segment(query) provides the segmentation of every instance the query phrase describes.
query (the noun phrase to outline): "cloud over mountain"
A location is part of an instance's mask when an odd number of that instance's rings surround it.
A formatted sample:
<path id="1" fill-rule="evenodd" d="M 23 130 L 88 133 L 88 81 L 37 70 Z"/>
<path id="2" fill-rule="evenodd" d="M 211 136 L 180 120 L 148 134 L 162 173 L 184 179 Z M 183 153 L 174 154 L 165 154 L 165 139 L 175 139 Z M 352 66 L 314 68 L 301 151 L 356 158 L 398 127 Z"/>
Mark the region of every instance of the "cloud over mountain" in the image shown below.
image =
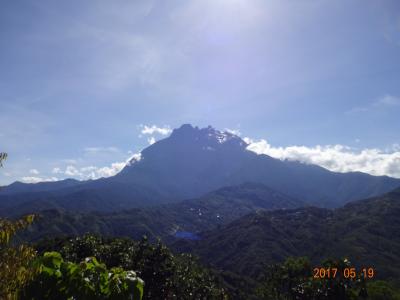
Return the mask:
<path id="1" fill-rule="evenodd" d="M 159 127 L 155 125 L 149 126 L 145 125 L 141 125 L 142 130 L 141 131 L 142 134 L 145 135 L 152 135 L 156 133 L 157 133 L 164 136 L 169 134 L 173 131 L 168 127 L 170 126 Z"/>
<path id="2" fill-rule="evenodd" d="M 400 178 L 400 149 L 399 145 L 393 145 L 392 149 L 386 150 L 378 149 L 374 148 L 358 150 L 344 145 L 330 145 L 322 146 L 318 145 L 313 147 L 299 146 L 275 147 L 269 144 L 267 140 L 263 139 L 255 141 L 245 137 L 245 141 L 250 144 L 247 149 L 258 154 L 265 154 L 283 160 L 294 160 L 310 164 L 315 164 L 323 167 L 329 170 L 337 172 L 353 172 L 358 171 L 368 173 L 374 175 L 385 175 L 393 177 Z"/>
<path id="3" fill-rule="evenodd" d="M 51 182 L 59 180 L 57 177 L 46 177 L 30 176 L 26 176 L 21 178 L 21 181 L 27 183 L 32 183 L 47 182 Z"/>

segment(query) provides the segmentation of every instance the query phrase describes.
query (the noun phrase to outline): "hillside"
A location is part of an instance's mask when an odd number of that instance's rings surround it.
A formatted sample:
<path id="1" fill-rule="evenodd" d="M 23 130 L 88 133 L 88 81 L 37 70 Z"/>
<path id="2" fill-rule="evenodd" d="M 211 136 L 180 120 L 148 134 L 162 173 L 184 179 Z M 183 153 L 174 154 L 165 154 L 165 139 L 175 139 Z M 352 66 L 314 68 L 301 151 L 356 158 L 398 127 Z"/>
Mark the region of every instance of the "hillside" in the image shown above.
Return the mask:
<path id="1" fill-rule="evenodd" d="M 266 155 L 259 155 L 247 150 L 247 144 L 238 136 L 209 127 L 200 129 L 187 124 L 174 130 L 169 137 L 159 141 L 143 150 L 140 158 L 132 159 L 121 172 L 112 177 L 80 182 L 69 180 L 51 183 L 26 184 L 15 183 L 0 190 L 0 215 L 8 216 L 26 212 L 36 212 L 46 208 L 80 212 L 89 212 L 95 210 L 105 212 L 176 202 L 186 199 L 195 198 L 225 186 L 239 185 L 248 182 L 261 183 L 290 196 L 319 207 L 338 207 L 350 201 L 379 195 L 400 186 L 400 180 L 383 176 L 373 176 L 361 173 L 335 173 L 315 165 L 309 165 L 293 161 L 282 161 Z"/>
<path id="2" fill-rule="evenodd" d="M 160 237 L 165 241 L 170 241 L 176 236 L 196 236 L 199 232 L 216 228 L 232 221 L 249 213 L 262 209 L 293 208 L 305 205 L 300 201 L 273 190 L 261 184 L 247 183 L 239 186 L 227 187 L 222 188 L 198 198 L 159 206 L 127 210 L 116 213 L 101 213 L 97 212 L 87 213 L 73 213 L 55 209 L 39 212 L 39 218 L 26 234 L 26 239 L 35 240 L 46 237 L 52 237 L 66 235 L 80 235 L 88 232 L 101 234 L 107 236 L 125 236 L 140 239 L 144 234 L 153 239 Z"/>
<path id="3" fill-rule="evenodd" d="M 379 197 L 354 202 L 335 210 L 310 207 L 290 210 L 262 211 L 245 216 L 219 229 L 203 233 L 200 240 L 194 241 L 181 240 L 174 245 L 181 251 L 190 251 L 200 256 L 206 262 L 219 269 L 229 270 L 239 274 L 245 274 L 254 278 L 260 275 L 267 264 L 282 262 L 289 256 L 308 256 L 312 262 L 318 263 L 329 257 L 346 257 L 357 266 L 375 267 L 377 274 L 377 278 L 388 278 L 395 279 L 400 278 L 400 204 L 400 190 L 398 189 Z"/>

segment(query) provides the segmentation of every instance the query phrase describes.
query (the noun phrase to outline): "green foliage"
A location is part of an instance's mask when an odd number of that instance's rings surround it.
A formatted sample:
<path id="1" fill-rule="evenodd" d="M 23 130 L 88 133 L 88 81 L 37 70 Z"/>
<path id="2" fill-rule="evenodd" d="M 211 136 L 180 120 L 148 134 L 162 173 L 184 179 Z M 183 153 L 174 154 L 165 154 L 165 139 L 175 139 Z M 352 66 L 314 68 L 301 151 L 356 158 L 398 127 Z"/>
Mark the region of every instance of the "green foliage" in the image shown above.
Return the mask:
<path id="1" fill-rule="evenodd" d="M 226 291 L 222 289 L 220 284 L 210 272 L 199 265 L 197 261 L 193 256 L 185 254 L 177 255 L 172 254 L 170 250 L 161 243 L 151 244 L 145 237 L 139 242 L 128 239 L 105 239 L 89 235 L 85 236 L 57 242 L 52 244 L 48 242 L 38 245 L 39 251 L 45 251 L 51 249 L 55 249 L 59 251 L 65 259 L 76 263 L 89 256 L 94 256 L 101 262 L 105 263 L 108 268 L 120 268 L 134 270 L 145 281 L 144 299 L 226 299 Z"/>
<path id="2" fill-rule="evenodd" d="M 276 264 L 268 267 L 265 274 L 265 280 L 258 292 L 263 299 L 287 299 L 287 297 L 292 296 L 296 293 L 298 288 L 305 280 L 311 276 L 311 269 L 309 261 L 305 258 L 293 259 L 295 258 L 288 258 L 285 263 L 281 265 Z"/>
<path id="3" fill-rule="evenodd" d="M 11 241 L 16 232 L 24 229 L 32 223 L 34 219 L 34 215 L 29 215 L 17 221 L 12 221 L 4 219 L 0 219 L 0 295 L 0 299 L 16 299 L 18 295 L 19 290 L 27 284 L 32 279 L 35 274 L 35 269 L 31 263 L 36 255 L 36 251 L 32 248 L 26 245 L 12 246 Z"/>
<path id="4" fill-rule="evenodd" d="M 34 215 L 28 215 L 16 221 L 9 220 L 0 218 L 0 299 L 16 299 L 18 296 L 18 291 L 34 276 L 35 270 L 32 266 L 32 261 L 36 254 L 36 251 L 32 248 L 26 245 L 13 246 L 11 243 L 12 239 L 17 232 L 26 228 L 34 221 Z M 7 157 L 7 153 L 0 153 L 0 167 L 2 167 L 2 163 Z"/>
<path id="5" fill-rule="evenodd" d="M 7 158 L 7 153 L 0 152 L 0 167 L 4 166 L 2 165 L 3 161 Z"/>
<path id="6" fill-rule="evenodd" d="M 378 280 L 379 281 L 375 281 L 371 282 L 367 285 L 368 289 L 368 299 L 373 300 L 400 300 L 400 291 L 399 289 L 395 289 L 392 285 L 387 282 Z"/>
<path id="7" fill-rule="evenodd" d="M 208 263 L 221 269 L 233 272 L 257 279 L 267 265 L 284 262 L 287 257 L 296 256 L 305 256 L 315 263 L 330 257 L 347 257 L 354 263 L 355 267 L 372 266 L 377 270 L 377 279 L 390 280 L 400 279 L 400 189 L 390 193 L 367 200 L 357 201 L 334 211 L 320 208 L 307 207 L 293 210 L 279 210 L 260 212 L 243 217 L 217 230 L 208 231 L 199 241 L 187 241 L 174 244 L 178 250 L 196 254 Z"/>
<path id="8" fill-rule="evenodd" d="M 72 202 L 65 200 L 61 201 L 33 201 L 27 202 L 24 197 L 20 197 L 24 204 L 18 207 L 18 213 L 45 210 L 40 212 L 41 217 L 36 221 L 31 232 L 23 237 L 30 241 L 36 241 L 46 236 L 78 236 L 89 232 L 106 236 L 128 236 L 134 239 L 141 239 L 144 234 L 154 241 L 159 237 L 167 243 L 173 239 L 173 233 L 177 231 L 183 231 L 195 233 L 215 229 L 238 218 L 260 209 L 268 209 L 286 207 L 296 207 L 299 202 L 259 184 L 252 184 L 248 183 L 235 187 L 226 187 L 198 198 L 162 205 L 109 213 L 103 213 L 93 212 L 93 204 L 87 207 L 88 212 L 69 206 Z M 6 213 L 11 214 L 17 211 L 11 206 Z M 96 203 L 96 209 L 105 207 L 102 203 Z M 86 197 L 82 195 L 82 201 L 86 201 Z M 67 212 L 62 206 L 67 204 Z M 74 212 L 69 211 L 72 207 Z"/>
<path id="9" fill-rule="evenodd" d="M 287 300 L 291 299 L 302 300 L 311 300 L 336 299 L 349 300 L 362 299 L 385 300 L 396 300 L 400 299 L 398 291 L 393 288 L 388 282 L 378 281 L 372 281 L 366 282 L 361 273 L 355 274 L 355 278 L 346 278 L 342 275 L 345 268 L 351 268 L 352 264 L 347 259 L 339 260 L 327 260 L 320 266 L 326 268 L 337 268 L 337 272 L 336 276 L 320 278 L 314 278 L 313 270 L 307 258 L 289 258 L 282 264 L 275 264 L 268 267 L 266 271 L 262 284 L 257 288 L 257 293 L 262 299 Z"/>
<path id="10" fill-rule="evenodd" d="M 43 256 L 39 257 L 36 262 L 39 273 L 31 283 L 26 288 L 23 293 L 23 299 L 75 299 L 80 300 L 111 299 L 115 300 L 124 299 L 138 300 L 142 298 L 143 292 L 143 281 L 137 277 L 135 272 L 131 271 L 125 271 L 121 268 L 115 268 L 107 269 L 105 265 L 98 262 L 96 258 L 92 257 L 87 258 L 79 263 L 65 262 L 59 252 L 46 252 Z"/>

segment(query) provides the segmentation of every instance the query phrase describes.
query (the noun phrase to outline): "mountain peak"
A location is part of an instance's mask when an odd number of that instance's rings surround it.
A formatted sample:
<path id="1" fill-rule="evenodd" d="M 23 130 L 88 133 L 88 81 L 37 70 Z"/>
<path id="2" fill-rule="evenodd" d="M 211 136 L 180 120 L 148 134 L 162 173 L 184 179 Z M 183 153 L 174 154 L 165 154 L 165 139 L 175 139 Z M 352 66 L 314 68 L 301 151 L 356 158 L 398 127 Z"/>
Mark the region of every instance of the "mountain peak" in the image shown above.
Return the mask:
<path id="1" fill-rule="evenodd" d="M 234 151 L 244 151 L 248 144 L 238 136 L 226 131 L 220 131 L 214 128 L 210 125 L 206 127 L 202 128 L 188 124 L 182 124 L 179 128 L 175 128 L 170 136 L 155 143 L 146 148 L 142 152 L 131 159 L 125 167 L 129 167 L 144 158 L 149 159 L 154 156 L 165 155 L 167 152 L 171 158 L 178 153 L 182 152 L 186 155 L 205 151 L 213 151 L 225 149 L 230 149 Z"/>
<path id="2" fill-rule="evenodd" d="M 242 147 L 246 147 L 247 145 L 241 138 L 227 131 L 220 131 L 214 128 L 210 125 L 204 128 L 195 127 L 190 124 L 183 124 L 180 128 L 174 129 L 171 135 L 171 139 L 179 138 L 193 140 L 197 141 L 201 140 L 207 143 L 218 144 L 223 144 L 227 142 L 230 142 L 234 144 L 238 145 Z"/>
<path id="3" fill-rule="evenodd" d="M 195 127 L 190 124 L 183 124 L 178 128 L 174 129 L 171 135 L 172 136 L 181 135 L 185 135 L 192 134 L 200 130 L 199 129 L 198 127 Z"/>

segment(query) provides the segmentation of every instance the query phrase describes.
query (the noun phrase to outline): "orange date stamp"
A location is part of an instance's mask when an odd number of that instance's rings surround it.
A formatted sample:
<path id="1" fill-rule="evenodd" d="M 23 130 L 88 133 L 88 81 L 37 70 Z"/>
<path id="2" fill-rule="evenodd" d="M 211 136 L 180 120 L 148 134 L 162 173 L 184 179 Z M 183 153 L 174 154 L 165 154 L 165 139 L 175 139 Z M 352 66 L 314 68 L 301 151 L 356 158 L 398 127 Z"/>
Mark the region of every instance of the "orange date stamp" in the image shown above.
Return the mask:
<path id="1" fill-rule="evenodd" d="M 354 267 L 349 267 L 342 269 L 337 268 L 333 267 L 315 267 L 313 270 L 313 279 L 328 279 L 332 278 L 341 277 L 348 279 L 355 279 L 359 277 L 366 279 L 373 279 L 376 273 L 374 268 L 370 267 L 364 267 L 358 269 Z"/>

